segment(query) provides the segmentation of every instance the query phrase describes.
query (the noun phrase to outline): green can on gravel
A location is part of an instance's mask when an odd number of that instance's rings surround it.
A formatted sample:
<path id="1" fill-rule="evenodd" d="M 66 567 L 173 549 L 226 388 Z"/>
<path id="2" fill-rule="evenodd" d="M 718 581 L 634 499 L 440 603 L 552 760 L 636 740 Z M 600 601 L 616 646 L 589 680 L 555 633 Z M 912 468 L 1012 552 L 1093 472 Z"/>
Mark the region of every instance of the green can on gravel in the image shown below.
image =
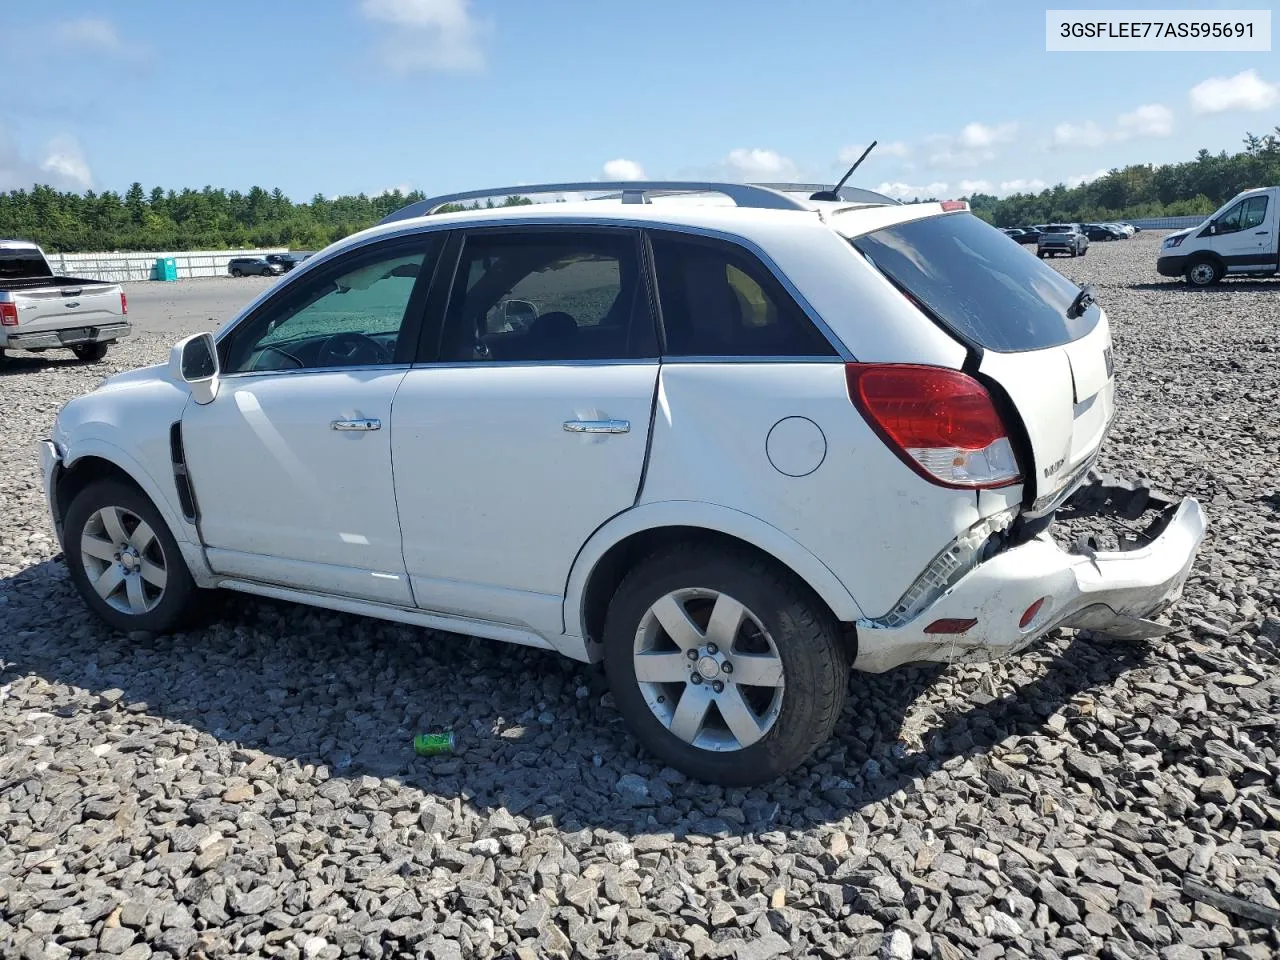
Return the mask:
<path id="1" fill-rule="evenodd" d="M 420 756 L 436 756 L 452 753 L 455 747 L 455 738 L 452 731 L 440 733 L 419 734 L 414 737 L 414 749 L 416 754 Z"/>

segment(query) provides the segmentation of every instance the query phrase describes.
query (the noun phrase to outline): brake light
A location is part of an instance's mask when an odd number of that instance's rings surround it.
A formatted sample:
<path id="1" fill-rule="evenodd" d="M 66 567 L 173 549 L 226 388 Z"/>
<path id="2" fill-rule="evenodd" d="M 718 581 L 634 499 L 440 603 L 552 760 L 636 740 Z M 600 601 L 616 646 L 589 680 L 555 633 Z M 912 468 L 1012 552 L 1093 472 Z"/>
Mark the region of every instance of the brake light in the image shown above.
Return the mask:
<path id="1" fill-rule="evenodd" d="M 18 326 L 18 317 L 16 304 L 9 302 L 0 302 L 0 326 Z"/>
<path id="2" fill-rule="evenodd" d="M 945 487 L 972 489 L 1000 487 L 1018 482 L 1021 477 L 1008 433 L 987 390 L 977 380 L 959 371 L 923 365 L 850 363 L 845 365 L 848 390 L 852 402 L 895 454 L 925 479 Z"/>
<path id="3" fill-rule="evenodd" d="M 945 200 L 940 203 L 943 212 L 966 211 L 969 209 L 968 202 L 961 200 Z"/>
<path id="4" fill-rule="evenodd" d="M 121 309 L 122 315 L 128 315 L 128 310 L 127 297 L 124 291 L 122 289 L 120 296 Z"/>

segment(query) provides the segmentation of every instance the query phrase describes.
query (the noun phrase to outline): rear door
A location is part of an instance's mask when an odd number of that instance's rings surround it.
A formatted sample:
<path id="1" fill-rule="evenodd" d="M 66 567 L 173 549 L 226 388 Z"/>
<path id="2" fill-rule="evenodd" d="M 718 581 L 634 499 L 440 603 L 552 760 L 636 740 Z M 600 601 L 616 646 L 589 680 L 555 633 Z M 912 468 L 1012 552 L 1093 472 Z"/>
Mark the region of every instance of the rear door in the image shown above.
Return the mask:
<path id="1" fill-rule="evenodd" d="M 571 565 L 582 545 L 601 524 L 634 505 L 643 475 L 659 368 L 656 337 L 638 231 L 568 227 L 476 229 L 454 237 L 428 312 L 443 319 L 425 339 L 421 357 L 399 387 L 393 410 L 392 453 L 405 563 L 417 604 L 425 609 L 558 634 L 563 632 L 563 596 Z"/>
<path id="2" fill-rule="evenodd" d="M 955 213 L 907 222 L 854 239 L 854 245 L 940 324 L 969 347 L 979 373 L 1001 388 L 1012 403 L 1024 427 L 1031 463 L 1023 465 L 1037 506 L 1049 504 L 1067 488 L 1096 453 L 1113 416 L 1114 404 L 1110 329 L 1104 313 L 1095 303 L 1078 312 L 1071 308 L 1080 289 L 1047 264 L 1011 248 L 996 231 L 969 213 Z"/>

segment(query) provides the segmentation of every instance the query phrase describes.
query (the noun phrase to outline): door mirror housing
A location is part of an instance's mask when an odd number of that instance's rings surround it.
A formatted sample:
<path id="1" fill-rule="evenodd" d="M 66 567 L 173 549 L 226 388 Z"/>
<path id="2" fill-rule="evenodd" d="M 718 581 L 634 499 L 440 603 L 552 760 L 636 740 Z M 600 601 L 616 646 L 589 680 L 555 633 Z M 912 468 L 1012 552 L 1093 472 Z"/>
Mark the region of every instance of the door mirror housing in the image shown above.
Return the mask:
<path id="1" fill-rule="evenodd" d="M 192 397 L 198 404 L 209 404 L 218 393 L 219 361 L 215 342 L 211 333 L 206 332 L 188 337 L 180 341 L 172 348 L 169 363 L 169 374 L 174 381 L 187 384 L 191 390 Z"/>
<path id="2" fill-rule="evenodd" d="M 528 300 L 513 299 L 505 301 L 503 308 L 503 319 L 515 329 L 526 327 L 539 316 L 537 306 Z"/>

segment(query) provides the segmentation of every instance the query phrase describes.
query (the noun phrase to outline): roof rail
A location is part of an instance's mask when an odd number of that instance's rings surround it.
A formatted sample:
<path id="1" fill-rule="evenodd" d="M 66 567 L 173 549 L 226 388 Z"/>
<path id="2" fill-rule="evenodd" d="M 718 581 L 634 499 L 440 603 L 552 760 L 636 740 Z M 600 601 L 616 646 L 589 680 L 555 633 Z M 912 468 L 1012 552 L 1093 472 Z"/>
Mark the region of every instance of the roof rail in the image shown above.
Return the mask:
<path id="1" fill-rule="evenodd" d="M 858 187 L 842 186 L 838 194 L 843 202 L 901 205 L 901 201 L 878 192 Z M 780 192 L 813 193 L 832 190 L 829 184 L 810 183 L 756 183 L 757 186 Z"/>
<path id="2" fill-rule="evenodd" d="M 808 210 L 813 209 L 806 201 L 784 194 L 770 185 L 723 182 L 677 181 L 589 181 L 581 182 L 542 184 L 526 184 L 461 192 L 431 198 L 410 204 L 383 218 L 381 224 L 427 215 L 448 204 L 489 198 L 560 193 L 602 193 L 620 195 L 623 203 L 647 203 L 651 195 L 690 193 L 717 193 L 730 197 L 738 207 Z"/>

